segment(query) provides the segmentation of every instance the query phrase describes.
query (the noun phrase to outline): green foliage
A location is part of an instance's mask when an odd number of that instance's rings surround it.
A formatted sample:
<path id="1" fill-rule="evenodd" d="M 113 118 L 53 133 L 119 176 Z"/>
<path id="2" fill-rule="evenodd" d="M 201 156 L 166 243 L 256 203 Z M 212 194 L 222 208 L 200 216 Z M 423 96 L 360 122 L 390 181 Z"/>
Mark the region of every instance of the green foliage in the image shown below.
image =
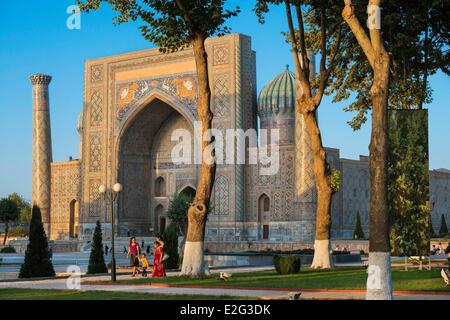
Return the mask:
<path id="1" fill-rule="evenodd" d="M 239 6 L 233 10 L 229 10 L 224 8 L 226 0 L 145 0 L 141 1 L 133 0 L 88 0 L 84 1 L 78 0 L 81 10 L 85 12 L 92 10 L 99 10 L 101 2 L 108 3 L 117 14 L 113 21 L 116 24 L 139 20 L 145 23 L 140 28 L 141 32 L 145 39 L 153 43 L 159 47 L 162 52 L 174 52 L 187 47 L 193 39 L 199 36 L 205 39 L 208 37 L 216 35 L 220 36 L 227 33 L 231 30 L 224 24 L 226 20 L 237 15 L 240 11 Z"/>
<path id="2" fill-rule="evenodd" d="M 187 211 L 194 198 L 193 196 L 185 193 L 176 193 L 171 197 L 167 213 L 167 217 L 170 219 L 171 223 L 177 225 L 178 229 L 181 234 L 185 234 L 187 226 Z"/>
<path id="3" fill-rule="evenodd" d="M 30 202 L 26 200 L 21 196 L 17 193 L 14 193 L 10 195 L 9 194 L 8 198 L 16 203 L 20 211 L 20 215 L 19 220 L 21 222 L 29 223 L 31 220 L 31 206 Z"/>
<path id="4" fill-rule="evenodd" d="M 337 193 L 339 191 L 341 180 L 341 172 L 338 170 L 332 170 L 329 176 L 330 181 L 330 185 L 333 193 Z"/>
<path id="5" fill-rule="evenodd" d="M 17 226 L 10 228 L 10 229 L 8 233 L 9 237 L 27 237 L 29 234 L 29 228 L 24 226 Z"/>
<path id="6" fill-rule="evenodd" d="M 312 91 L 320 95 L 320 93 L 331 94 L 333 83 L 337 81 L 335 72 L 339 70 L 347 70 L 348 55 L 352 49 L 358 49 L 358 45 L 347 25 L 344 23 L 341 15 L 344 3 L 342 0 L 317 1 L 306 0 L 304 1 L 292 0 L 256 0 L 254 11 L 261 23 L 265 23 L 265 16 L 270 10 L 270 5 L 280 5 L 285 8 L 289 2 L 294 28 L 296 23 L 298 29 L 294 30 L 294 35 L 298 43 L 299 52 L 305 50 L 308 54 L 311 53 L 315 56 L 320 56 L 319 67 L 316 74 L 310 73 L 311 64 L 309 55 L 305 60 L 306 67 L 304 68 L 305 74 L 310 79 Z M 288 28 L 288 15 L 286 10 L 286 27 L 290 31 L 282 33 L 286 38 L 287 42 L 292 44 L 293 35 Z"/>
<path id="7" fill-rule="evenodd" d="M 448 48 L 450 44 L 449 29 L 450 1 L 418 1 L 411 5 L 411 0 L 382 1 L 381 23 L 383 30 L 383 40 L 391 58 L 391 72 L 388 105 L 394 109 L 421 109 L 423 105 L 432 103 L 432 90 L 429 84 L 429 76 L 439 71 L 450 75 L 450 52 Z M 321 55 L 321 29 L 325 21 L 328 52 L 337 52 L 327 88 L 325 93 L 333 96 L 333 102 L 343 101 L 351 98 L 353 102 L 343 110 L 357 114 L 349 123 L 354 130 L 358 130 L 367 120 L 367 114 L 371 109 L 372 102 L 370 93 L 373 72 L 361 47 L 346 24 L 342 22 L 341 16 L 344 5 L 343 0 L 319 1 L 306 0 L 301 2 L 297 0 L 287 0 L 292 4 L 302 4 L 306 49 Z M 269 4 L 283 4 L 285 0 L 257 0 L 255 9 L 260 21 L 264 23 L 264 14 L 269 11 Z M 367 21 L 367 0 L 352 0 L 358 21 Z M 317 89 L 319 81 L 317 74 L 312 86 Z M 325 9 L 325 20 L 321 19 L 321 11 Z M 339 43 L 343 50 L 335 51 Z M 290 43 L 289 33 L 284 33 Z M 322 60 L 319 68 L 323 70 Z"/>
<path id="8" fill-rule="evenodd" d="M 450 75 L 450 53 L 448 49 L 450 42 L 449 32 L 450 24 L 448 17 L 450 13 L 450 1 L 416 1 L 413 6 L 409 0 L 401 0 L 397 1 L 383 1 L 382 6 L 381 23 L 383 31 L 383 39 L 391 60 L 391 72 L 388 105 L 393 109 L 421 109 L 423 105 L 432 103 L 432 89 L 429 85 L 429 77 L 440 70 L 446 74 Z M 355 40 L 350 39 L 350 41 L 344 41 L 345 53 L 340 57 L 335 70 L 336 81 L 332 81 L 328 94 L 333 94 L 333 102 L 343 101 L 354 96 L 353 102 L 343 110 L 357 114 L 349 123 L 354 130 L 358 130 L 367 120 L 367 114 L 371 109 L 370 89 L 372 84 L 372 71 L 363 52 Z M 359 21 L 367 21 L 367 0 L 354 0 L 353 4 Z"/>
<path id="9" fill-rule="evenodd" d="M 168 269 L 177 269 L 179 266 L 178 242 L 179 231 L 178 227 L 174 224 L 170 224 L 163 233 L 162 237 L 164 241 L 164 252 L 170 256 L 165 262 L 165 267 Z"/>
<path id="10" fill-rule="evenodd" d="M 8 236 L 9 228 L 9 223 L 15 221 L 19 218 L 20 212 L 19 208 L 16 202 L 8 198 L 5 198 L 0 200 L 0 222 L 4 223 L 5 225 L 5 232 L 3 241 L 3 245 L 5 245 Z"/>
<path id="11" fill-rule="evenodd" d="M 19 218 L 20 212 L 19 207 L 18 207 L 16 202 L 7 198 L 5 198 L 0 200 L 0 222 L 5 223 L 9 223 L 15 221 Z"/>
<path id="12" fill-rule="evenodd" d="M 19 217 L 19 221 L 25 223 L 29 223 L 31 221 L 32 213 L 31 206 L 27 207 L 25 207 L 21 209 L 21 212 Z"/>
<path id="13" fill-rule="evenodd" d="M 423 255 L 429 252 L 430 230 L 428 152 L 428 115 L 426 110 L 389 110 L 388 123 L 389 140 L 388 161 L 388 200 L 390 223 L 390 241 L 393 254 L 402 256 Z"/>
<path id="14" fill-rule="evenodd" d="M 365 239 L 365 235 L 363 231 L 361 223 L 361 219 L 359 211 L 357 211 L 356 217 L 356 221 L 355 228 L 353 234 L 353 239 Z"/>
<path id="15" fill-rule="evenodd" d="M 280 255 L 278 255 L 273 258 L 273 260 L 276 272 L 281 275 L 291 274 L 295 274 L 300 272 L 301 268 L 301 263 L 300 256 L 290 255 L 286 256 Z"/>
<path id="16" fill-rule="evenodd" d="M 30 225 L 29 237 L 29 241 L 25 255 L 24 263 L 22 264 L 19 275 L 19 278 L 46 277 L 51 276 L 55 276 L 55 272 L 50 258 L 48 243 L 42 222 L 40 208 L 37 206 L 33 206 L 32 213 L 32 217 Z"/>
<path id="17" fill-rule="evenodd" d="M 104 252 L 103 248 L 104 248 L 102 241 L 102 233 L 100 221 L 96 221 L 96 227 L 94 231 L 91 250 L 88 267 L 87 274 L 91 274 L 108 273 L 108 270 L 104 258 Z"/>
<path id="18" fill-rule="evenodd" d="M 441 223 L 439 231 L 439 235 L 442 236 L 448 235 L 449 233 L 446 221 L 444 214 L 442 214 L 441 217 Z"/>
<path id="19" fill-rule="evenodd" d="M 4 253 L 7 254 L 12 253 L 16 253 L 16 252 L 15 248 L 11 246 L 9 246 L 2 248 L 0 251 L 0 253 Z"/>
<path id="20" fill-rule="evenodd" d="M 431 238 L 435 238 L 436 236 L 436 234 L 432 225 L 432 222 L 430 218 L 430 236 Z"/>

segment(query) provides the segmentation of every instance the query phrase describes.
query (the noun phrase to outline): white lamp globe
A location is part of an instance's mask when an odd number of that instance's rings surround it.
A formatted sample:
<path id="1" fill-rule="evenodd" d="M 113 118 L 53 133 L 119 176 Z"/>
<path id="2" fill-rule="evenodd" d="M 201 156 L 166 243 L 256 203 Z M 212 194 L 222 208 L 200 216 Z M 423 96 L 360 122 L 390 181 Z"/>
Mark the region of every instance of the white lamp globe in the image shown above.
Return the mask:
<path id="1" fill-rule="evenodd" d="M 101 194 L 105 194 L 106 192 L 106 186 L 105 185 L 101 185 L 99 188 L 100 195 Z"/>
<path id="2" fill-rule="evenodd" d="M 120 183 L 116 183 L 115 185 L 114 183 L 113 190 L 113 191 L 117 193 L 121 192 L 123 188 L 121 184 Z"/>

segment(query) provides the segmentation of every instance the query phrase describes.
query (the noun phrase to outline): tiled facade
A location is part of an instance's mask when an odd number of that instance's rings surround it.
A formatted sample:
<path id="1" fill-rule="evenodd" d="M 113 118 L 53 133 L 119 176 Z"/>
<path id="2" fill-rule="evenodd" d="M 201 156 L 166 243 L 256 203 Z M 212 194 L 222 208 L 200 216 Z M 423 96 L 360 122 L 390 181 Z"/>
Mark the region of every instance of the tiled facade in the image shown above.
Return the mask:
<path id="1" fill-rule="evenodd" d="M 102 183 L 111 187 L 117 180 L 123 184 L 124 188 L 118 199 L 117 216 L 118 234 L 147 234 L 151 231 L 158 231 L 166 222 L 165 211 L 172 193 L 194 189 L 199 175 L 198 165 L 172 164 L 170 157 L 174 144 L 171 134 L 175 129 L 184 129 L 192 133 L 197 116 L 196 107 L 198 96 L 193 54 L 191 49 L 165 55 L 153 49 L 87 61 L 85 67 L 85 104 L 78 126 L 81 137 L 80 160 L 51 164 L 51 238 L 62 239 L 75 236 L 90 238 L 97 219 L 103 223 L 107 234 L 110 220 L 109 209 L 97 189 Z M 260 175 L 258 165 L 240 165 L 218 164 L 213 192 L 213 210 L 208 218 L 206 240 L 212 243 L 233 242 L 289 243 L 309 242 L 314 239 L 316 194 L 311 179 L 310 160 L 306 145 L 297 142 L 306 140 L 301 122 L 291 113 L 279 117 L 261 118 L 261 127 L 282 127 L 283 137 L 280 149 L 280 169 L 277 174 L 269 176 Z M 212 93 L 213 127 L 220 130 L 239 128 L 245 130 L 257 127 L 256 54 L 251 48 L 251 38 L 233 33 L 220 38 L 208 39 L 207 45 Z M 328 161 L 334 169 L 341 170 L 341 190 L 333 196 L 332 213 L 332 235 L 334 239 L 351 237 L 355 223 L 356 211 L 360 213 L 364 231 L 368 235 L 369 177 L 367 156 L 356 160 L 341 159 L 338 149 L 327 148 Z M 446 199 L 450 184 L 450 172 L 432 171 L 430 175 L 431 194 L 436 196 L 436 206 L 432 215 L 435 227 L 442 211 L 450 222 L 450 199 Z"/>

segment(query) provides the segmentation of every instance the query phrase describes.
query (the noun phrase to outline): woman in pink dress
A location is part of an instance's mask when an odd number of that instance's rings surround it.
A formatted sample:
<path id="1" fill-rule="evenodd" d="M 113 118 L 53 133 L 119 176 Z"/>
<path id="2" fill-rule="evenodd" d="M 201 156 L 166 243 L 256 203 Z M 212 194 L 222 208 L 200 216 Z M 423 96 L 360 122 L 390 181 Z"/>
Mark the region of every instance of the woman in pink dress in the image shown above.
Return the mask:
<path id="1" fill-rule="evenodd" d="M 132 268 L 132 277 L 135 277 L 136 273 L 139 273 L 139 263 L 138 256 L 140 252 L 140 249 L 135 237 L 130 238 L 130 242 L 127 253 L 127 258 L 129 255 L 130 259 L 130 265 Z"/>
<path id="2" fill-rule="evenodd" d="M 154 252 L 154 257 L 153 268 L 152 277 L 165 277 L 166 275 L 163 259 L 164 254 L 164 250 L 162 245 L 159 241 L 155 241 Z"/>

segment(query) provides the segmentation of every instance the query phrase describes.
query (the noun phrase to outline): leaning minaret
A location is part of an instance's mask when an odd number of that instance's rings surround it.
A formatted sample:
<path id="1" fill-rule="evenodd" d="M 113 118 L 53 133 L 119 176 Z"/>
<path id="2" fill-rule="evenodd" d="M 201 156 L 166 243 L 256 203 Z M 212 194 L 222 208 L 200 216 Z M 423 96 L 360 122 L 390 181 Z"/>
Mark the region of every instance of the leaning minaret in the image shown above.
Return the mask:
<path id="1" fill-rule="evenodd" d="M 32 157 L 32 203 L 39 206 L 41 210 L 42 220 L 46 234 L 50 237 L 50 192 L 51 178 L 50 165 L 52 161 L 52 149 L 49 104 L 49 95 L 48 86 L 51 81 L 51 76 L 40 74 L 29 76 L 33 86 L 33 134 Z"/>

